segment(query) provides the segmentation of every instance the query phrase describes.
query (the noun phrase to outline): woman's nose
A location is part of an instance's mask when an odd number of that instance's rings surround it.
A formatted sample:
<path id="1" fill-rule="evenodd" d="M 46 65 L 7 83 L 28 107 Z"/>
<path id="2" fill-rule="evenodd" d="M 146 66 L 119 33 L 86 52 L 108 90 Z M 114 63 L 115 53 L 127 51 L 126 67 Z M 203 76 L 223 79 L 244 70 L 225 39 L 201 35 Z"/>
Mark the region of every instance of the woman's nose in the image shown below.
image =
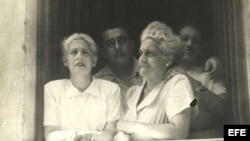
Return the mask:
<path id="1" fill-rule="evenodd" d="M 77 59 L 79 60 L 83 60 L 83 55 L 80 51 L 77 55 Z"/>
<path id="2" fill-rule="evenodd" d="M 141 54 L 139 58 L 138 63 L 145 63 L 146 62 L 146 58 L 144 54 Z"/>

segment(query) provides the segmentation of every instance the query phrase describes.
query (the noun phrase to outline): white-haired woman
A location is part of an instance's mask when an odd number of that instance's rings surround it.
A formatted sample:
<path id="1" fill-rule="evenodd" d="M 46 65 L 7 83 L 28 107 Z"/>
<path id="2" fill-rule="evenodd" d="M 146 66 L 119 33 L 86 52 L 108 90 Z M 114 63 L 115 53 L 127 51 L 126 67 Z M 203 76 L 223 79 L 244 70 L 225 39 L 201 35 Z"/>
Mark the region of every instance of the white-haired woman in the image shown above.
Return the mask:
<path id="1" fill-rule="evenodd" d="M 47 141 L 67 141 L 107 140 L 112 140 L 114 132 L 116 128 L 116 123 L 119 118 L 121 113 L 120 92 L 119 86 L 111 82 L 95 78 L 92 77 L 91 72 L 92 68 L 96 65 L 98 51 L 95 43 L 89 35 L 81 33 L 74 33 L 62 42 L 63 60 L 64 65 L 70 70 L 70 79 L 55 80 L 47 83 L 44 87 L 44 125 L 45 137 Z"/>
<path id="2" fill-rule="evenodd" d="M 147 26 L 142 33 L 141 37 L 140 56 L 138 63 L 139 65 L 139 73 L 144 78 L 142 86 L 132 86 L 127 93 L 127 108 L 123 117 L 118 123 L 117 128 L 118 132 L 113 139 L 118 141 L 125 140 L 142 140 L 165 139 L 184 139 L 188 137 L 189 130 L 189 126 L 191 118 L 192 109 L 190 105 L 194 99 L 192 87 L 187 76 L 181 73 L 177 74 L 172 72 L 181 72 L 178 67 L 183 54 L 183 47 L 179 38 L 172 31 L 172 29 L 162 22 L 154 21 Z"/>

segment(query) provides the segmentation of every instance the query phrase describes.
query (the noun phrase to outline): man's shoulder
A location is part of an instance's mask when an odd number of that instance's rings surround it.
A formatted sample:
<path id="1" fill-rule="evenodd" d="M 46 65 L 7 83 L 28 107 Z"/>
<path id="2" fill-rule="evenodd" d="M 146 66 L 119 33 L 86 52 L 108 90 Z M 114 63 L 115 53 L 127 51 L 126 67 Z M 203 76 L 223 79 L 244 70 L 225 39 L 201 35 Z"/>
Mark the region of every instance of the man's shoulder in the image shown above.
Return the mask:
<path id="1" fill-rule="evenodd" d="M 115 88 L 113 87 L 119 87 L 117 84 L 108 80 L 103 79 L 99 78 L 95 78 L 95 80 L 98 86 L 99 85 L 100 87 L 109 88 L 113 88 L 111 87 Z"/>
<path id="2" fill-rule="evenodd" d="M 112 72 L 108 66 L 106 66 L 104 67 L 95 74 L 94 77 L 96 78 L 105 79 L 103 80 L 114 81 L 112 80 L 116 79 L 116 77 L 114 73 Z"/>
<path id="3" fill-rule="evenodd" d="M 102 68 L 96 73 L 93 75 L 97 78 L 99 78 L 108 73 L 107 70 L 106 66 Z"/>

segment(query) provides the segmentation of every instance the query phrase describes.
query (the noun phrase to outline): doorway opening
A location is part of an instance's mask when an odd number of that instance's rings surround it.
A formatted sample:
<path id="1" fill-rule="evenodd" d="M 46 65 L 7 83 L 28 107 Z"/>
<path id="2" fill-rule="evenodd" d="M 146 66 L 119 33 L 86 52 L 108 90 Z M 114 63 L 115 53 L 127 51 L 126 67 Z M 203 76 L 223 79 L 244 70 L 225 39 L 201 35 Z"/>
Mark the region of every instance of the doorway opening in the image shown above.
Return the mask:
<path id="1" fill-rule="evenodd" d="M 163 21 L 175 29 L 183 21 L 194 21 L 199 23 L 204 26 L 208 42 L 211 47 L 208 51 L 208 56 L 216 55 L 221 59 L 224 68 L 227 85 L 230 89 L 230 104 L 228 109 L 228 113 L 232 118 L 228 119 L 228 123 L 240 123 L 245 120 L 245 116 L 239 117 L 236 115 L 242 115 L 245 106 L 248 102 L 241 103 L 239 99 L 248 91 L 245 78 L 246 74 L 239 64 L 239 59 L 245 59 L 245 56 L 241 56 L 241 53 L 244 52 L 244 47 L 237 43 L 235 33 L 242 33 L 241 29 L 231 28 L 243 19 L 230 18 L 232 14 L 241 14 L 239 10 L 235 13 L 230 12 L 231 9 L 241 7 L 240 1 L 226 0 L 219 1 L 215 0 L 146 0 L 95 0 L 52 0 L 39 0 L 38 19 L 38 28 L 37 71 L 37 107 L 36 111 L 37 123 L 37 137 L 39 141 L 43 140 L 43 87 L 46 82 L 56 79 L 69 78 L 68 70 L 63 66 L 61 50 L 61 41 L 67 36 L 75 32 L 83 32 L 88 34 L 94 38 L 97 42 L 98 46 L 102 46 L 99 40 L 100 33 L 99 30 L 102 25 L 111 20 L 117 19 L 121 19 L 127 22 L 133 31 L 132 36 L 135 42 L 135 50 L 134 54 L 137 59 L 139 55 L 138 50 L 140 44 L 139 39 L 141 32 L 149 22 L 156 20 Z M 97 72 L 100 68 L 104 66 L 105 62 L 104 58 L 100 54 L 97 66 L 94 68 L 93 73 Z M 237 81 L 239 78 L 243 80 L 241 83 Z M 231 52 L 238 51 L 236 55 Z"/>

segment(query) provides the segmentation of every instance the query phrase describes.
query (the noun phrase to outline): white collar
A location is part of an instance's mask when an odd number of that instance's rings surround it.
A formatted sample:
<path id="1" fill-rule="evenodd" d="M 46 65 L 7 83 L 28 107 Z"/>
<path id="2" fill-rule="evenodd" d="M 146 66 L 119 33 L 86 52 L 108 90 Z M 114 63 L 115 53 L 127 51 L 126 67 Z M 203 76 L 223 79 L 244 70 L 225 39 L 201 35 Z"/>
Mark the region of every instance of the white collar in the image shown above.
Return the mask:
<path id="1" fill-rule="evenodd" d="M 97 89 L 96 81 L 94 77 L 92 77 L 92 81 L 88 87 L 87 87 L 85 91 L 82 92 L 77 89 L 72 83 L 70 79 L 69 81 L 69 85 L 65 93 L 66 97 L 72 98 L 71 97 L 77 96 L 79 95 L 79 96 L 85 93 L 87 94 L 91 94 L 95 96 L 99 96 L 98 95 L 100 92 L 98 88 Z"/>

